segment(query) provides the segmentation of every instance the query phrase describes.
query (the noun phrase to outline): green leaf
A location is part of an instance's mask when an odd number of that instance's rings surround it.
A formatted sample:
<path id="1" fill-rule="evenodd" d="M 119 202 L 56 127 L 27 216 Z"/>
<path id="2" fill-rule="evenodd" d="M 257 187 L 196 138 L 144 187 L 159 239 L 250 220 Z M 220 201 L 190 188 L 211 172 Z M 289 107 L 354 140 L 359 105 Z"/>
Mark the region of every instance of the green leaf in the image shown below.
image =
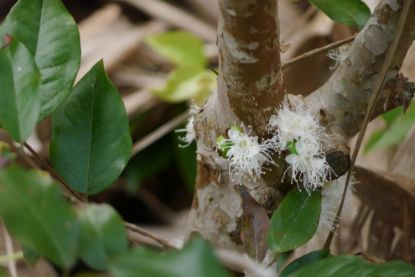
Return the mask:
<path id="1" fill-rule="evenodd" d="M 43 118 L 59 107 L 71 91 L 80 63 L 80 44 L 79 33 L 75 22 L 60 0 L 19 0 L 10 12 L 0 30 L 1 38 L 6 34 L 11 34 L 20 40 L 28 49 L 34 57 L 42 76 L 42 83 L 40 92 L 41 102 L 41 106 L 40 117 Z"/>
<path id="2" fill-rule="evenodd" d="M 100 192 L 112 184 L 120 175 L 130 157 L 132 148 L 127 115 L 119 93 L 107 76 L 102 61 L 94 66 L 76 86 L 73 92 L 63 107 L 52 116 L 51 160 L 55 168 L 75 191 L 91 194 Z"/>
<path id="3" fill-rule="evenodd" d="M 331 0 L 309 0 L 310 2 L 322 11 L 328 16 L 335 21 L 341 23 L 355 27 L 359 29 L 363 28 L 371 15 L 370 9 L 368 7 L 363 1 L 359 0 L 343 0 L 339 1 Z"/>
<path id="4" fill-rule="evenodd" d="M 161 87 L 151 89 L 151 92 L 160 98 L 168 102 L 176 103 L 191 99 L 192 99 L 198 104 L 203 103 L 208 96 L 209 96 L 216 86 L 216 76 L 212 73 L 197 66 L 182 66 L 171 72 L 165 85 Z"/>
<path id="5" fill-rule="evenodd" d="M 110 267 L 111 276 L 116 277 L 180 277 L 220 277 L 229 276 L 218 262 L 212 251 L 206 242 L 200 239 L 197 239 L 192 241 L 180 251 L 169 252 L 163 253 L 144 248 L 137 248 L 115 260 Z"/>
<path id="6" fill-rule="evenodd" d="M 38 171 L 28 171 L 14 166 L 0 170 L 0 216 L 5 221 L 6 225 L 12 236 L 28 247 L 35 249 L 42 255 L 47 257 L 56 264 L 61 267 L 68 268 L 74 263 L 77 250 L 79 235 L 79 226 L 74 214 L 60 192 L 57 187 L 46 174 Z"/>
<path id="7" fill-rule="evenodd" d="M 411 128 L 415 122 L 415 104 L 412 102 L 407 110 L 405 114 L 401 114 L 397 119 L 393 120 L 392 125 L 388 129 L 384 131 L 383 135 L 377 139 L 376 143 L 370 148 L 373 150 L 378 149 L 382 149 L 399 144 L 403 141 L 411 129 Z"/>
<path id="8" fill-rule="evenodd" d="M 128 241 L 126 231 L 121 218 L 111 206 L 105 204 L 101 205 L 96 205 L 83 206 L 77 213 L 81 223 L 81 236 L 79 250 L 79 255 L 83 260 L 87 264 L 93 268 L 99 270 L 106 270 L 107 268 L 109 259 L 115 256 L 126 252 L 128 248 Z"/>
<path id="9" fill-rule="evenodd" d="M 8 275 L 6 269 L 2 268 L 1 266 L 0 269 L 0 277 L 7 277 Z"/>
<path id="10" fill-rule="evenodd" d="M 397 107 L 381 115 L 382 118 L 388 126 L 392 125 L 395 121 L 397 119 L 403 114 L 403 107 Z"/>
<path id="11" fill-rule="evenodd" d="M 207 63 L 207 59 L 204 53 L 204 46 L 202 41 L 197 37 L 187 32 L 179 31 L 174 31 L 172 32 L 167 32 L 151 36 L 146 39 L 147 43 L 156 51 L 165 57 L 178 66 L 196 65 L 200 67 L 204 67 Z"/>
<path id="12" fill-rule="evenodd" d="M 381 129 L 374 131 L 369 139 L 366 144 L 364 149 L 364 153 L 366 154 L 373 150 L 373 149 L 379 141 L 383 136 L 385 132 L 385 131 L 382 127 Z"/>
<path id="13" fill-rule="evenodd" d="M 325 249 L 321 250 L 317 250 L 309 253 L 295 260 L 286 266 L 284 270 L 281 272 L 280 277 L 287 277 L 292 273 L 296 271 L 305 266 L 309 265 L 318 261 L 326 258 L 330 256 L 330 254 L 329 250 Z"/>
<path id="14" fill-rule="evenodd" d="M 31 266 L 35 266 L 40 257 L 40 253 L 34 249 L 28 246 L 24 245 L 22 245 L 22 251 L 25 259 Z"/>
<path id="15" fill-rule="evenodd" d="M 381 128 L 375 131 L 369 139 L 365 147 L 364 152 L 367 153 L 377 148 L 377 145 L 382 138 L 385 134 L 387 130 L 391 127 L 396 120 L 404 116 L 402 107 L 398 107 L 396 108 L 391 110 L 381 115 L 381 117 L 384 121 L 386 125 L 386 127 L 385 128 Z"/>
<path id="16" fill-rule="evenodd" d="M 289 277 L 307 277 L 311 276 L 328 277 L 334 276 L 339 277 L 348 277 L 352 276 L 367 277 L 387 277 L 391 276 L 396 277 L 408 277 L 415 276 L 415 267 L 409 264 L 402 262 L 391 262 L 383 264 L 372 264 L 367 262 L 356 256 L 338 256 L 324 259 L 320 261 L 304 267 L 289 275 Z"/>
<path id="17" fill-rule="evenodd" d="M 317 229 L 321 208 L 321 196 L 320 192 L 316 191 L 309 193 L 304 190 L 292 189 L 282 201 L 278 208 L 271 218 L 270 227 L 268 235 L 268 241 L 270 249 L 276 253 L 280 253 L 292 250 L 304 244 L 311 239 Z"/>
<path id="18" fill-rule="evenodd" d="M 14 38 L 8 37 L 11 41 L 5 47 L 0 50 L 0 120 L 2 124 L 15 141 L 24 142 L 30 135 L 35 127 L 39 117 L 40 107 L 40 98 L 39 94 L 40 82 L 40 74 L 38 69 L 32 56 L 25 46 Z"/>

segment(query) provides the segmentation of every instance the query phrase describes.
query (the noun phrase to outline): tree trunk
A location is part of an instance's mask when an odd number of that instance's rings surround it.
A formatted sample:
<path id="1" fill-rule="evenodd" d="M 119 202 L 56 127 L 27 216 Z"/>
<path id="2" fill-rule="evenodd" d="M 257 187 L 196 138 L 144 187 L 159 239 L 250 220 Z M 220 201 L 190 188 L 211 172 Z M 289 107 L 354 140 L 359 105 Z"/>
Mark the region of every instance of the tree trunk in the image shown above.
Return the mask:
<path id="1" fill-rule="evenodd" d="M 218 78 L 218 89 L 211 96 L 195 117 L 195 127 L 197 143 L 197 158 L 198 168 L 196 184 L 196 191 L 189 220 L 191 229 L 201 234 L 216 246 L 244 251 L 243 239 L 247 245 L 244 228 L 255 228 L 254 232 L 267 232 L 265 227 L 251 226 L 257 215 L 271 214 L 287 191 L 288 184 L 282 181 L 282 177 L 286 167 L 281 157 L 275 157 L 276 166 L 272 166 L 271 171 L 257 179 L 247 178 L 233 180 L 229 172 L 229 162 L 221 157 L 216 149 L 217 136 L 224 135 L 233 124 L 248 126 L 252 129 L 251 135 L 259 136 L 260 140 L 269 137 L 267 126 L 270 116 L 277 113 L 284 95 L 279 48 L 279 28 L 277 14 L 277 0 L 220 0 L 220 14 L 218 30 L 218 41 L 220 64 L 220 72 Z M 393 37 L 402 7 L 402 2 L 395 0 L 382 0 L 365 28 L 360 32 L 347 57 L 326 84 L 305 99 L 308 109 L 318 111 L 321 117 L 321 123 L 326 126 L 329 137 L 326 147 L 327 161 L 338 175 L 345 173 L 350 165 L 347 140 L 359 131 L 372 92 L 371 87 L 379 72 L 386 53 Z M 406 52 L 415 36 L 415 18 L 411 16 L 400 44 L 399 54 L 395 59 L 388 79 L 397 81 L 397 74 Z M 400 104 L 395 98 L 403 97 L 404 91 L 395 89 L 388 92 L 392 96 L 386 108 L 390 109 Z M 383 112 L 384 103 L 380 103 L 377 114 Z M 410 14 L 415 14 L 415 4 L 412 3 Z M 253 212 L 245 207 L 254 205 Z"/>

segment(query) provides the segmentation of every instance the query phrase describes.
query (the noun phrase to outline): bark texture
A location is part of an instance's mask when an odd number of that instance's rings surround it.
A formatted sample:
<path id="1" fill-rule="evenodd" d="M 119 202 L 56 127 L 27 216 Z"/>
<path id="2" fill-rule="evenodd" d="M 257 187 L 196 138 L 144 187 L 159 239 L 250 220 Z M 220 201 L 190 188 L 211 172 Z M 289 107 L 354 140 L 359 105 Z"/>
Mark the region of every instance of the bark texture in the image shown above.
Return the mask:
<path id="1" fill-rule="evenodd" d="M 308 106 L 318 109 L 322 109 L 330 120 L 328 126 L 329 132 L 339 134 L 349 138 L 358 133 L 362 124 L 368 104 L 372 94 L 372 89 L 380 71 L 387 51 L 393 39 L 402 8 L 402 1 L 394 0 L 383 0 L 378 6 L 370 20 L 354 41 L 349 53 L 328 81 L 319 89 L 307 97 Z M 385 90 L 378 102 L 378 106 L 375 111 L 375 116 L 402 103 L 405 99 L 399 97 L 404 97 L 402 89 L 397 89 L 399 80 L 398 74 L 404 58 L 415 37 L 415 13 L 415 2 L 412 0 L 410 15 L 407 23 L 394 60 L 386 81 L 391 85 Z"/>
<path id="2" fill-rule="evenodd" d="M 218 87 L 195 117 L 198 160 L 198 174 L 196 182 L 196 191 L 189 220 L 191 229 L 201 234 L 216 246 L 243 251 L 241 236 L 243 225 L 251 225 L 245 221 L 253 216 L 244 214 L 242 207 L 245 202 L 238 188 L 241 184 L 257 204 L 253 204 L 257 213 L 272 213 L 286 191 L 287 185 L 281 181 L 286 166 L 280 157 L 274 159 L 279 165 L 257 180 L 247 179 L 236 181 L 230 177 L 228 161 L 220 156 L 216 150 L 216 138 L 220 135 L 225 135 L 228 128 L 235 124 L 242 123 L 246 126 L 252 126 L 252 134 L 264 138 L 267 134 L 267 123 L 270 116 L 276 112 L 283 97 L 282 77 L 279 52 L 279 32 L 277 14 L 277 0 L 220 0 L 221 13 L 218 30 L 218 44 L 220 56 L 220 74 L 218 78 Z M 322 122 L 327 128 L 329 136 L 326 148 L 328 162 L 339 175 L 347 171 L 349 164 L 349 150 L 344 142 L 359 131 L 372 91 L 372 86 L 381 68 L 385 54 L 393 37 L 402 7 L 402 2 L 397 0 L 382 0 L 365 28 L 359 35 L 353 45 L 347 58 L 338 68 L 328 82 L 315 92 L 306 98 L 306 103 L 309 108 L 319 112 Z M 411 17 L 401 43 L 401 48 L 388 78 L 393 80 L 396 76 L 405 54 L 415 35 L 415 18 Z M 389 101 L 387 109 L 399 104 L 396 101 Z M 403 94 L 391 88 L 389 94 Z M 415 14 L 414 3 L 410 14 Z M 258 230 L 267 229 L 260 225 Z M 245 224 L 240 224 L 243 217 Z"/>

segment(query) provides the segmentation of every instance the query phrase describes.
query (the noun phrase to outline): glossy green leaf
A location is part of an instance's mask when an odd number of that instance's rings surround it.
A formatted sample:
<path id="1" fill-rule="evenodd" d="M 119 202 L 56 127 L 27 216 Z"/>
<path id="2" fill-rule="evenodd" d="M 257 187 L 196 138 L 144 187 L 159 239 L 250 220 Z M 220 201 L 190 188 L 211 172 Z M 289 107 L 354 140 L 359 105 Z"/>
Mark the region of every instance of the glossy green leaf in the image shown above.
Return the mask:
<path id="1" fill-rule="evenodd" d="M 410 277 L 415 276 L 415 267 L 409 264 L 402 262 L 390 262 L 383 264 L 375 264 L 369 263 L 356 256 L 338 256 L 328 258 L 304 267 L 297 271 L 289 275 L 289 277 L 307 277 L 311 276 L 328 277 L 336 276 L 337 277 L 348 277 L 352 276 L 367 277 Z"/>
<path id="2" fill-rule="evenodd" d="M 169 252 L 163 253 L 144 248 L 137 248 L 118 258 L 110 265 L 111 277 L 177 277 L 221 277 L 228 276 L 226 272 L 218 262 L 211 249 L 206 242 L 200 239 L 197 239 L 192 241 L 180 251 Z"/>
<path id="3" fill-rule="evenodd" d="M 77 212 L 81 223 L 81 236 L 79 250 L 79 255 L 83 260 L 87 264 L 93 268 L 99 270 L 106 270 L 107 268 L 109 259 L 117 255 L 124 253 L 128 248 L 128 243 L 127 234 L 121 218 L 111 206 L 105 204 L 101 205 L 96 205 L 94 204 L 83 207 Z"/>
<path id="4" fill-rule="evenodd" d="M 216 77 L 213 73 L 196 66 L 184 66 L 178 68 L 171 72 L 165 85 L 161 87 L 151 89 L 151 92 L 160 98 L 168 102 L 176 103 L 191 99 L 192 99 L 198 104 L 202 104 L 215 88 L 216 86 Z"/>
<path id="5" fill-rule="evenodd" d="M 371 15 L 370 9 L 368 7 L 363 1 L 359 0 L 343 0 L 339 1 L 331 0 L 308 0 L 313 4 L 322 11 L 328 16 L 335 21 L 341 23 L 355 27 L 359 29 L 362 29 L 370 17 Z"/>
<path id="6" fill-rule="evenodd" d="M 40 98 L 39 94 L 40 82 L 40 73 L 31 54 L 22 43 L 13 38 L 9 37 L 11 41 L 5 47 L 0 50 L 0 121 L 4 127 L 13 138 L 15 140 L 19 142 L 24 142 L 30 135 L 35 127 L 39 117 L 40 107 Z"/>
<path id="7" fill-rule="evenodd" d="M 128 120 L 124 105 L 118 92 L 109 79 L 105 72 L 103 63 L 99 61 L 76 86 L 73 92 L 63 107 L 52 116 L 51 160 L 55 168 L 61 175 L 76 191 L 90 194 L 97 193 L 107 188 L 118 178 L 130 157 L 132 145 L 129 130 Z"/>
<path id="8" fill-rule="evenodd" d="M 10 12 L 0 29 L 0 35 L 11 34 L 20 40 L 28 49 L 34 57 L 42 76 L 42 83 L 40 92 L 41 102 L 41 108 L 40 117 L 43 118 L 59 107 L 71 91 L 80 63 L 80 46 L 79 33 L 75 22 L 60 0 L 19 0 Z"/>
<path id="9" fill-rule="evenodd" d="M 200 67 L 204 67 L 207 63 L 207 59 L 204 53 L 204 46 L 202 41 L 197 37 L 190 33 L 181 31 L 174 31 L 170 32 L 167 32 L 151 36 L 147 38 L 147 43 L 156 51 L 168 59 L 173 63 L 179 66 L 196 65 Z"/>
<path id="10" fill-rule="evenodd" d="M 320 192 L 316 191 L 309 193 L 304 190 L 292 189 L 282 201 L 273 215 L 270 222 L 270 227 L 268 235 L 268 242 L 270 249 L 276 253 L 280 253 L 295 249 L 310 240 L 317 230 L 321 208 L 321 196 Z"/>
<path id="11" fill-rule="evenodd" d="M 6 225 L 12 236 L 28 247 L 35 249 L 42 255 L 45 256 L 59 266 L 68 268 L 74 263 L 77 250 L 79 235 L 79 225 L 74 214 L 60 192 L 56 184 L 54 184 L 48 176 L 41 172 L 37 171 L 28 171 L 14 166 L 0 170 L 0 217 L 5 221 Z"/>
<path id="12" fill-rule="evenodd" d="M 281 271 L 280 277 L 287 277 L 292 273 L 298 270 L 303 267 L 304 267 L 321 260 L 329 257 L 330 253 L 328 249 L 324 249 L 322 250 L 317 250 L 307 254 L 295 260 L 286 266 L 282 272 Z"/>

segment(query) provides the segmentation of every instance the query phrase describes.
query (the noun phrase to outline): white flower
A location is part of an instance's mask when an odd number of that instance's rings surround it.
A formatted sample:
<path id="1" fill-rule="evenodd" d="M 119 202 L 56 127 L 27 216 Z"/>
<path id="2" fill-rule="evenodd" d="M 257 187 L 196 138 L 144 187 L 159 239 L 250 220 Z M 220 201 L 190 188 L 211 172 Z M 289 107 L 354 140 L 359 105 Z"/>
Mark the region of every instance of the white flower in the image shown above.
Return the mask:
<path id="1" fill-rule="evenodd" d="M 190 109 L 190 116 L 186 125 L 184 129 L 179 129 L 174 132 L 181 133 L 185 133 L 185 135 L 180 137 L 178 139 L 186 144 L 180 145 L 178 146 L 182 148 L 187 147 L 196 139 L 196 134 L 194 126 L 194 116 L 198 111 L 200 109 L 197 105 L 192 105 Z"/>
<path id="2" fill-rule="evenodd" d="M 179 137 L 179 140 L 185 143 L 185 144 L 178 146 L 183 148 L 188 146 L 195 140 L 196 136 L 195 130 L 194 127 L 194 116 L 191 116 L 188 121 L 184 129 L 179 129 L 175 131 L 179 133 L 182 132 L 186 135 Z"/>
<path id="3" fill-rule="evenodd" d="M 301 182 L 306 190 L 314 190 L 322 185 L 326 181 L 328 176 L 330 176 L 331 172 L 331 168 L 327 163 L 323 154 L 319 152 L 318 146 L 312 143 L 308 144 L 300 140 L 296 145 L 296 149 L 297 153 L 286 156 L 285 161 L 290 165 L 288 170 L 291 170 L 291 175 L 292 181 L 295 181 L 297 183 Z"/>
<path id="4" fill-rule="evenodd" d="M 241 178 L 247 176 L 249 176 L 255 179 L 259 177 L 264 171 L 263 165 L 266 163 L 274 164 L 271 156 L 273 149 L 275 152 L 275 143 L 271 140 L 267 140 L 261 143 L 258 142 L 258 136 L 250 136 L 243 125 L 241 129 L 234 126 L 228 130 L 228 138 L 223 139 L 218 143 L 218 148 L 225 146 L 226 148 L 225 154 L 227 159 L 229 162 L 229 171 L 232 178 Z"/>
<path id="5" fill-rule="evenodd" d="M 298 101 L 291 107 L 285 100 L 277 115 L 273 115 L 270 119 L 269 124 L 274 133 L 273 138 L 279 151 L 288 151 L 291 153 L 285 157 L 285 161 L 289 166 L 286 172 L 290 172 L 292 182 L 301 183 L 306 190 L 313 190 L 321 186 L 326 182 L 332 171 L 325 158 L 321 143 L 325 135 L 324 128 L 320 125 L 316 116 L 308 110 L 302 102 Z"/>
<path id="6" fill-rule="evenodd" d="M 332 181 L 325 184 L 322 190 L 322 205 L 320 218 L 317 233 L 325 236 L 333 228 L 333 224 L 336 220 L 337 213 L 341 200 L 344 190 L 345 182 L 348 174 L 346 174 L 336 180 Z M 351 210 L 351 203 L 354 187 L 356 180 L 352 177 L 350 184 L 349 184 L 343 208 L 343 211 L 346 212 Z"/>
<path id="7" fill-rule="evenodd" d="M 327 54 L 328 57 L 334 61 L 335 61 L 335 64 L 334 65 L 329 67 L 330 70 L 334 70 L 336 68 L 340 65 L 343 64 L 346 59 L 348 55 L 350 50 L 350 46 L 348 45 L 343 45 L 337 48 L 331 49 L 330 49 Z"/>

